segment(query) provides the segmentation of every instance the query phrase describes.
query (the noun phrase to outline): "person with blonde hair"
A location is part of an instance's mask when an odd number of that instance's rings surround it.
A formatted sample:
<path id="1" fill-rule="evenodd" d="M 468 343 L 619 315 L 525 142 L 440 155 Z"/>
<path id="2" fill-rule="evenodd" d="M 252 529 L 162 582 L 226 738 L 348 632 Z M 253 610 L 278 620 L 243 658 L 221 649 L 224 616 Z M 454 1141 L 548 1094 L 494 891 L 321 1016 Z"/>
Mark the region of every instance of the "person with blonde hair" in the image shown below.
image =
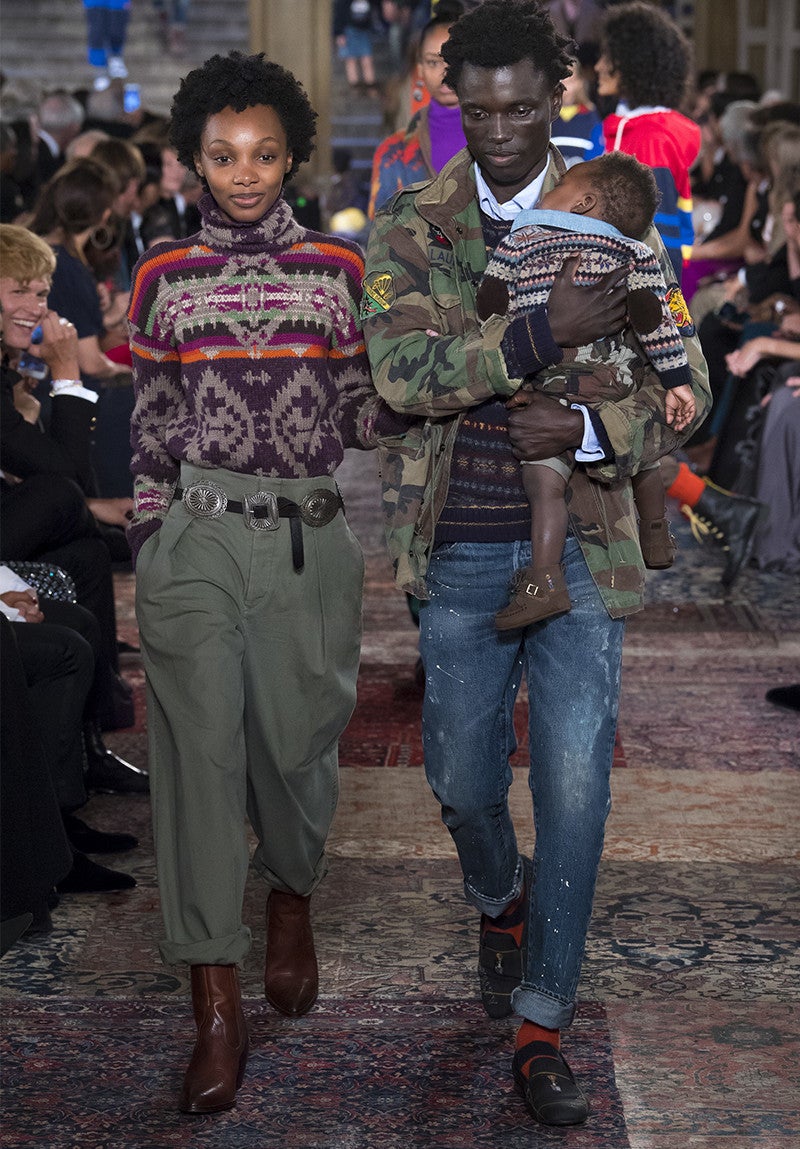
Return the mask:
<path id="1" fill-rule="evenodd" d="M 48 306 L 48 291 L 57 260 L 49 244 L 22 226 L 0 225 L 0 302 L 2 306 L 2 416 L 0 426 L 0 556 L 5 562 L 40 562 L 64 568 L 74 581 L 78 603 L 94 616 L 92 631 L 95 667 L 91 706 L 84 732 L 89 768 L 86 785 L 96 789 L 147 792 L 147 775 L 112 755 L 103 744 L 99 732 L 133 723 L 132 694 L 119 675 L 110 553 L 95 519 L 109 509 L 94 494 L 90 451 L 97 395 L 83 386 L 78 373 L 79 338 L 75 326 Z M 37 380 L 24 376 L 38 362 L 50 373 L 51 413 L 47 430 L 39 422 L 40 404 L 32 392 Z M 33 342 L 40 328 L 41 342 Z"/>

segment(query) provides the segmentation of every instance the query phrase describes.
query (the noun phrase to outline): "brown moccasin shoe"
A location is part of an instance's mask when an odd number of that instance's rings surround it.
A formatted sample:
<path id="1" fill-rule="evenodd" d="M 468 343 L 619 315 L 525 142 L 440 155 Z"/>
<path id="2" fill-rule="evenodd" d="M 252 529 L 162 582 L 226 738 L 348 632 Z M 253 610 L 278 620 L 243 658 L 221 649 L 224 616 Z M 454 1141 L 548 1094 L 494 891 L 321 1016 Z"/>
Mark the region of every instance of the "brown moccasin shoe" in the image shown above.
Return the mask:
<path id="1" fill-rule="evenodd" d="M 512 596 L 509 604 L 495 615 L 495 624 L 499 630 L 522 628 L 557 614 L 569 611 L 572 605 L 564 578 L 563 567 L 559 566 L 551 571 L 545 568 L 525 567 L 516 572 L 512 586 Z"/>
<path id="2" fill-rule="evenodd" d="M 639 539 L 643 558 L 645 565 L 648 569 L 667 569 L 673 565 L 677 544 L 670 530 L 667 520 L 663 517 L 655 520 L 639 520 Z"/>

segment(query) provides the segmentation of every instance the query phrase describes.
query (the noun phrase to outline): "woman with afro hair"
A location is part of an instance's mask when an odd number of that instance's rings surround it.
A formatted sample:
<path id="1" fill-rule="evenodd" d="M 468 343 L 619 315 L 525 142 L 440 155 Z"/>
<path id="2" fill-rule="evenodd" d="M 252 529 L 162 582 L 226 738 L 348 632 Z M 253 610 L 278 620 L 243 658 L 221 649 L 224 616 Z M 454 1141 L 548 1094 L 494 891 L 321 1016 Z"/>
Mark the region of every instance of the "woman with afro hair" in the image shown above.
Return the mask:
<path id="1" fill-rule="evenodd" d="M 356 245 L 301 228 L 282 195 L 283 185 L 312 154 L 316 115 L 296 78 L 261 55 L 214 56 L 185 77 L 172 105 L 171 138 L 181 162 L 195 169 L 207 190 L 199 205 L 203 224 L 196 236 L 155 244 L 135 268 L 129 315 L 136 403 L 131 422 L 136 505 L 129 535 L 137 573 L 137 611 L 147 678 L 149 742 L 156 854 L 165 933 L 160 948 L 164 961 L 189 963 L 197 1039 L 178 1104 L 183 1113 L 210 1113 L 231 1108 L 244 1073 L 249 1044 L 236 968 L 250 949 L 250 930 L 242 924 L 242 903 L 249 862 L 245 825 L 247 815 L 257 842 L 252 864 L 268 885 L 265 996 L 279 1012 L 295 1018 L 311 1009 L 319 987 L 308 900 L 326 871 L 325 843 L 337 800 L 338 739 L 354 707 L 359 650 L 363 559 L 347 523 L 333 475 L 347 447 L 372 448 L 379 433 L 396 433 L 409 422 L 386 409 L 372 387 L 359 320 L 363 261 Z"/>
<path id="2" fill-rule="evenodd" d="M 681 282 L 682 265 L 693 243 L 692 204 L 689 172 L 699 153 L 701 134 L 699 126 L 677 110 L 685 100 L 692 62 L 691 46 L 675 22 L 662 9 L 639 1 L 611 7 L 604 21 L 601 54 L 596 66 L 599 97 L 618 99 L 617 110 L 603 121 L 606 150 L 627 152 L 653 169 L 662 199 L 654 221 L 674 265 L 677 282 Z"/>

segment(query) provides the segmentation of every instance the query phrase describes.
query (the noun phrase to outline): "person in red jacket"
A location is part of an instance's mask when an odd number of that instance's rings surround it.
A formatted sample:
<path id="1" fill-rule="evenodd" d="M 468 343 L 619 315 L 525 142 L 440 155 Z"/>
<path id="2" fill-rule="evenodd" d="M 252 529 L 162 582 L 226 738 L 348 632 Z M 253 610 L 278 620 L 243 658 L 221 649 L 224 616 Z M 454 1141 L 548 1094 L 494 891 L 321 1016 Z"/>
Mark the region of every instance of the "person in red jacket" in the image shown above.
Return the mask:
<path id="1" fill-rule="evenodd" d="M 644 2 L 619 4 L 610 9 L 604 22 L 600 57 L 596 66 L 599 98 L 617 97 L 617 110 L 603 121 L 606 150 L 627 152 L 653 169 L 662 199 L 654 221 L 675 268 L 676 283 L 668 285 L 668 296 L 674 317 L 685 320 L 689 313 L 680 290 L 682 267 L 694 239 L 689 171 L 699 154 L 702 133 L 698 125 L 676 109 L 683 103 L 692 67 L 691 46 L 679 28 L 664 11 Z M 693 473 L 688 465 L 672 455 L 660 460 L 662 478 L 668 496 L 676 500 L 699 538 L 711 540 L 722 547 L 726 556 L 720 582 L 727 593 L 749 559 L 762 508 L 757 500 L 739 496 L 712 484 Z"/>
<path id="2" fill-rule="evenodd" d="M 654 221 L 675 268 L 677 282 L 681 281 L 682 263 L 693 243 L 692 204 L 689 172 L 699 153 L 701 138 L 700 126 L 677 110 L 683 101 L 691 70 L 692 57 L 690 44 L 674 21 L 663 10 L 639 1 L 615 6 L 609 12 L 604 22 L 601 55 L 596 65 L 599 97 L 617 97 L 617 109 L 603 121 L 606 151 L 625 151 L 653 169 L 662 199 Z"/>

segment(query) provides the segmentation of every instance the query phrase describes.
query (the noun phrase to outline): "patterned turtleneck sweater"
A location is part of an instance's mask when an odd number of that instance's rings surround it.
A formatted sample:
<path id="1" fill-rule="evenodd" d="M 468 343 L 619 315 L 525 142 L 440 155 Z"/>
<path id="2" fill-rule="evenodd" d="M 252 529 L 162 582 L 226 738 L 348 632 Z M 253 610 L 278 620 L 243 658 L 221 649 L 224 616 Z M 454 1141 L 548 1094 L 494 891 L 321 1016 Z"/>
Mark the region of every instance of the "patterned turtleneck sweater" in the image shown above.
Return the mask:
<path id="1" fill-rule="evenodd" d="M 281 197 L 257 223 L 237 224 L 221 211 L 210 194 L 201 199 L 201 232 L 187 239 L 158 244 L 146 252 L 135 268 L 129 315 L 136 403 L 132 418 L 134 517 L 128 532 L 133 554 L 165 518 L 178 479 L 181 461 L 243 473 L 288 478 L 329 475 L 338 467 L 346 447 L 374 448 L 378 434 L 395 434 L 408 424 L 383 404 L 372 385 L 359 320 L 363 259 L 356 244 L 301 228 Z"/>

